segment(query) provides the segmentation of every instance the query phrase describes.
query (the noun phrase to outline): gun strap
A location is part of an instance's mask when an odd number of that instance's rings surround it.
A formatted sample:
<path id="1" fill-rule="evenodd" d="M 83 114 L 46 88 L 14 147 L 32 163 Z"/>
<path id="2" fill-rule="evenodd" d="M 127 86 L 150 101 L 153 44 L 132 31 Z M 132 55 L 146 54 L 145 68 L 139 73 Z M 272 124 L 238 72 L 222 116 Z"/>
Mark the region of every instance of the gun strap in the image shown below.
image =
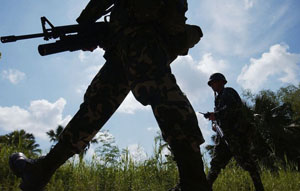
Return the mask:
<path id="1" fill-rule="evenodd" d="M 113 10 L 114 6 L 114 5 L 110 7 L 102 13 L 104 14 L 102 15 L 105 15 L 109 13 Z"/>

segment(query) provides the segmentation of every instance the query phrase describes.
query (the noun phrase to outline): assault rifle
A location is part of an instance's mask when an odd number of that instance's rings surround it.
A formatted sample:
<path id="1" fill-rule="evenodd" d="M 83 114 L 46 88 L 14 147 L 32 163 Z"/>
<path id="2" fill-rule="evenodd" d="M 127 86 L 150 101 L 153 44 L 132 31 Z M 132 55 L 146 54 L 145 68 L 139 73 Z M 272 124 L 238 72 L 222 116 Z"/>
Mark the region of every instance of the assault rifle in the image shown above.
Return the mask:
<path id="1" fill-rule="evenodd" d="M 219 125 L 218 125 L 216 121 L 212 121 L 212 125 L 215 129 L 217 133 L 221 138 L 222 139 L 224 140 L 227 145 L 228 145 L 228 142 L 225 140 L 223 131 L 222 130 Z M 208 119 L 211 113 L 209 112 L 205 113 L 199 112 L 197 112 L 203 115 L 206 119 Z"/>
<path id="2" fill-rule="evenodd" d="M 42 33 L 23 35 L 17 36 L 11 35 L 13 36 L 4 36 L 0 38 L 2 43 L 14 42 L 20 40 L 36 38 L 43 37 L 47 41 L 50 39 L 55 39 L 60 38 L 55 43 L 42 44 L 38 46 L 38 50 L 41 56 L 53 54 L 66 51 L 75 51 L 87 48 L 101 46 L 99 47 L 104 47 L 110 33 L 109 26 L 109 22 L 98 22 L 90 24 L 80 24 L 60 26 L 55 26 L 45 17 L 41 17 L 41 21 L 42 27 L 43 32 Z M 51 28 L 45 28 L 47 23 Z"/>

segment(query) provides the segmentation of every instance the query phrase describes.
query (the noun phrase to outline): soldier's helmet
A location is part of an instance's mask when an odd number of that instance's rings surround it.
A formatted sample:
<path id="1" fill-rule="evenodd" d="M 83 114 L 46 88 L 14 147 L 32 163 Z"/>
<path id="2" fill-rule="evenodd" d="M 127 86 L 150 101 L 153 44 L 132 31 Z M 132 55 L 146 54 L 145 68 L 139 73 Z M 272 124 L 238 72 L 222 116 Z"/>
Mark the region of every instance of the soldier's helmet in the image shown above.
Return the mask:
<path id="1" fill-rule="evenodd" d="M 220 80 L 224 82 L 224 86 L 227 82 L 227 81 L 224 75 L 220 73 L 215 73 L 211 75 L 208 82 L 208 85 L 211 86 L 211 83 L 214 81 Z"/>

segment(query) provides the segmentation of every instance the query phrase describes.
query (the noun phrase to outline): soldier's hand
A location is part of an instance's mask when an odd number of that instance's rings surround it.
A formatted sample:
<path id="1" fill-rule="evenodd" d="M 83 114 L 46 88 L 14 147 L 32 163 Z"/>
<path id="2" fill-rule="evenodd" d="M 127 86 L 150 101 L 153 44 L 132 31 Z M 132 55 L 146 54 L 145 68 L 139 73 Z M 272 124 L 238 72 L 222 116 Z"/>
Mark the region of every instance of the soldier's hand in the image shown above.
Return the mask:
<path id="1" fill-rule="evenodd" d="M 206 112 L 208 113 L 203 113 L 205 114 L 201 113 L 203 114 L 206 119 L 210 119 L 209 118 L 211 112 Z"/>
<path id="2" fill-rule="evenodd" d="M 216 120 L 214 113 L 210 113 L 209 118 L 209 120 L 213 121 Z"/>
<path id="3" fill-rule="evenodd" d="M 217 131 L 216 126 L 215 124 L 212 124 L 212 129 L 215 133 Z"/>

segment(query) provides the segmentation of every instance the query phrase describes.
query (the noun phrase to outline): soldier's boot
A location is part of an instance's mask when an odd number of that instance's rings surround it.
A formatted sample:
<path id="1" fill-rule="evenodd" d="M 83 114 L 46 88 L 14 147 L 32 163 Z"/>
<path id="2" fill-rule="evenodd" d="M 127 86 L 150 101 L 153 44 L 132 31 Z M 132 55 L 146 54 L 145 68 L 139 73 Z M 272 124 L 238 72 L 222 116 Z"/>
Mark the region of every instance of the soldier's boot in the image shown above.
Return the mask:
<path id="1" fill-rule="evenodd" d="M 30 159 L 26 157 L 23 153 L 15 153 L 10 156 L 9 160 L 9 164 L 11 169 L 16 176 L 22 179 L 22 181 L 19 187 L 24 191 L 42 191 L 45 187 L 56 170 L 58 168 L 67 160 L 74 154 L 66 148 L 62 143 L 58 143 L 58 144 L 54 146 L 46 156 L 35 159 Z"/>
<path id="2" fill-rule="evenodd" d="M 264 189 L 261 179 L 260 174 L 257 172 L 250 172 L 250 175 L 251 177 L 256 191 L 264 191 Z"/>
<path id="3" fill-rule="evenodd" d="M 178 167 L 179 173 L 179 179 L 180 183 L 171 191 L 209 191 L 211 190 L 209 186 L 205 176 L 202 158 L 200 151 L 195 151 L 192 147 L 191 145 L 186 142 L 180 142 L 182 143 L 178 143 L 171 145 L 171 149 L 174 155 L 174 159 L 176 162 Z"/>

